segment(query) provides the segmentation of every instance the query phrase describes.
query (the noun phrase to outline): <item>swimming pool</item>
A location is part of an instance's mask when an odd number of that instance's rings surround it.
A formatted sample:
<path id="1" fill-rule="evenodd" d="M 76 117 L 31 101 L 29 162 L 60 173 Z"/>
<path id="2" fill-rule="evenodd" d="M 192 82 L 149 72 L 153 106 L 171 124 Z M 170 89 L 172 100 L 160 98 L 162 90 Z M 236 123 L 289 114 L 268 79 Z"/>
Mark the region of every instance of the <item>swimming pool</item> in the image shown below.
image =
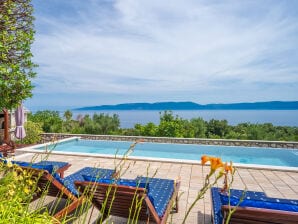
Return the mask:
<path id="1" fill-rule="evenodd" d="M 253 164 L 274 166 L 293 167 L 298 167 L 298 150 L 288 149 L 258 148 L 257 147 L 225 146 L 206 145 L 184 144 L 174 144 L 158 143 L 142 142 L 137 144 L 130 156 L 139 157 L 159 158 L 181 160 L 200 161 L 202 155 L 206 155 L 219 157 L 224 161 L 233 161 L 234 163 L 245 164 Z M 106 155 L 124 155 L 125 153 L 133 142 L 123 141 L 109 141 L 91 140 L 73 139 L 75 140 L 65 141 L 48 147 L 48 150 L 77 153 L 105 154 Z M 44 145 L 43 147 L 35 148 L 40 150 L 45 149 Z"/>

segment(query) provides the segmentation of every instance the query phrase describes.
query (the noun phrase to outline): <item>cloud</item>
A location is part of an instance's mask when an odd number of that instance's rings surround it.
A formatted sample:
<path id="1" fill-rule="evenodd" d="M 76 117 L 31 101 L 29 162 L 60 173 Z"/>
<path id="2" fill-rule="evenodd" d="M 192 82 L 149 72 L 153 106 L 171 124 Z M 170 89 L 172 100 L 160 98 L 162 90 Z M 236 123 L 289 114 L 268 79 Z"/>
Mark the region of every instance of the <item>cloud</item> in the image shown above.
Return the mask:
<path id="1" fill-rule="evenodd" d="M 79 1 L 55 0 L 50 2 L 35 1 L 36 11 L 36 40 L 33 47 L 34 59 L 40 66 L 38 70 L 38 77 L 35 81 L 38 85 L 35 90 L 35 95 L 48 94 L 52 92 L 63 94 L 89 93 L 94 101 L 104 95 L 115 96 L 107 102 L 151 101 L 170 100 L 191 100 L 208 103 L 212 97 L 213 102 L 230 102 L 235 100 L 258 101 L 265 99 L 297 100 L 298 74 L 298 15 L 293 9 L 298 6 L 295 1 L 191 1 L 124 0 L 114 1 Z M 247 92 L 241 92 L 244 88 Z M 240 95 L 235 96 L 234 92 Z"/>

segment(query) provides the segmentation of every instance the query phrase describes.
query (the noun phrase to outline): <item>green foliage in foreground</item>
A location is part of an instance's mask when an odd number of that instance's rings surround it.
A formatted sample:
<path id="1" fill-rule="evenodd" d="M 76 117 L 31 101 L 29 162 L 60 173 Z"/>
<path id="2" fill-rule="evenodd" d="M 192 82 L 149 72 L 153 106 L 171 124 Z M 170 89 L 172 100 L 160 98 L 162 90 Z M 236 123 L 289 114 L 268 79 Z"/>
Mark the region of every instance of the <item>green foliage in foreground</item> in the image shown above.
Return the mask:
<path id="1" fill-rule="evenodd" d="M 0 196 L 1 194 L 0 203 L 0 223 L 12 223 L 19 224 L 23 223 L 32 224 L 42 224 L 53 223 L 53 218 L 48 214 L 46 210 L 41 213 L 38 209 L 34 211 L 30 210 L 29 204 L 33 197 L 33 193 L 36 189 L 36 178 L 34 178 L 32 174 L 23 170 L 17 166 L 8 164 L 6 165 L 0 160 Z"/>
<path id="2" fill-rule="evenodd" d="M 70 133 L 75 134 L 112 134 L 123 135 L 144 136 L 167 137 L 199 138 L 228 139 L 253 140 L 267 140 L 290 141 L 298 141 L 298 127 L 278 126 L 274 126 L 270 123 L 259 124 L 243 123 L 233 126 L 228 124 L 227 120 L 218 120 L 212 119 L 209 121 L 204 121 L 202 118 L 184 119 L 174 114 L 170 111 L 165 111 L 160 114 L 160 121 L 158 125 L 151 122 L 144 125 L 140 124 L 136 124 L 134 128 L 126 129 L 120 128 L 120 121 L 118 115 L 115 114 L 111 116 L 103 113 L 99 114 L 94 114 L 91 118 L 88 114 L 84 116 L 80 115 L 75 119 L 72 118 L 72 114 L 69 110 L 64 113 L 64 120 L 59 116 L 59 112 L 55 111 L 38 111 L 37 113 L 31 114 L 28 118 L 29 121 L 40 123 L 44 132 Z"/>

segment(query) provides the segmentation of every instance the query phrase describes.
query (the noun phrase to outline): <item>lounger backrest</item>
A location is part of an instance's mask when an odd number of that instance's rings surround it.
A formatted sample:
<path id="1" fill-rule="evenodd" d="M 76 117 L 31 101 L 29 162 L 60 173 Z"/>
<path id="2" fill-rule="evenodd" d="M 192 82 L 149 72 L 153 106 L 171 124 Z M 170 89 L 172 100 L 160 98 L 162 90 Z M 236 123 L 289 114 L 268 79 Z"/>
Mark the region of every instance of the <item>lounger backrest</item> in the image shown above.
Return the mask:
<path id="1" fill-rule="evenodd" d="M 46 170 L 42 170 L 34 168 L 28 167 L 23 167 L 21 168 L 28 171 L 26 172 L 28 172 L 32 173 L 32 177 L 38 179 L 37 184 L 38 190 L 36 193 L 38 198 L 44 194 L 50 196 L 63 198 L 76 199 L 76 198 L 69 190 L 65 188 L 61 182 L 58 180 L 60 180 L 59 176 L 55 173 L 55 177 Z"/>
<path id="2" fill-rule="evenodd" d="M 80 189 L 80 192 L 83 192 L 87 195 L 92 198 L 92 202 L 97 208 L 101 209 L 104 203 L 106 203 L 105 208 L 106 213 L 110 208 L 110 215 L 119 216 L 129 218 L 134 216 L 134 211 L 139 211 L 137 216 L 138 220 L 146 220 L 150 217 L 154 216 L 154 209 L 151 203 L 146 194 L 146 189 L 126 186 L 116 185 L 112 185 L 100 183 L 88 182 L 75 182 L 77 188 Z"/>

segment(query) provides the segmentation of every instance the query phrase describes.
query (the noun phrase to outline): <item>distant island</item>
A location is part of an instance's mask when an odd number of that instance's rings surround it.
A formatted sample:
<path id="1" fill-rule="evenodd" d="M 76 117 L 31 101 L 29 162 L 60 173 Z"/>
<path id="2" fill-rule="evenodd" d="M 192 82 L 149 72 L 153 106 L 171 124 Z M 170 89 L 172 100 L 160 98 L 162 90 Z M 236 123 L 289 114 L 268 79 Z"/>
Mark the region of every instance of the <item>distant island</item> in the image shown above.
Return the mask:
<path id="1" fill-rule="evenodd" d="M 264 102 L 242 103 L 220 104 L 207 104 L 203 105 L 192 102 L 167 102 L 145 103 L 129 103 L 113 105 L 92 106 L 73 109 L 75 110 L 298 110 L 298 101 L 271 101 L 269 102 Z"/>

